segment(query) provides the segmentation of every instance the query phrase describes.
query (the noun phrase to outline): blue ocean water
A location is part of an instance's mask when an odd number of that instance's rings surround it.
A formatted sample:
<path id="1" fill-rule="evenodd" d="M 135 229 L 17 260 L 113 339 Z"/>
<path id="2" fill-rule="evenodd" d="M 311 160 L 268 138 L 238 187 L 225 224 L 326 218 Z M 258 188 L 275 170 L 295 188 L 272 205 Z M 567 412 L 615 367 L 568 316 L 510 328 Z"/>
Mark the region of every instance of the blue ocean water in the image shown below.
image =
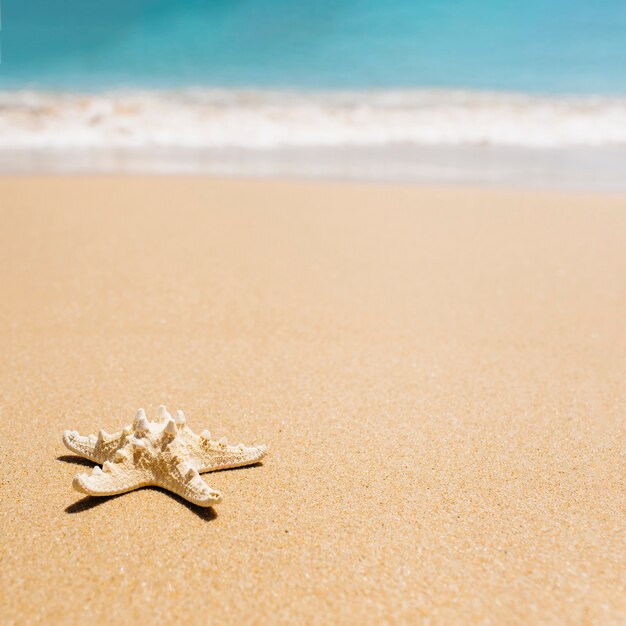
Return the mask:
<path id="1" fill-rule="evenodd" d="M 0 0 L 2 11 L 0 82 L 0 171 L 90 171 L 183 172 L 222 175 L 302 176 L 384 180 L 494 183 L 626 189 L 626 0 L 284 0 Z"/>
<path id="2" fill-rule="evenodd" d="M 626 94 L 626 0 L 393 0 L 167 0 L 3 0 L 2 13 L 0 89 L 105 90 L 119 88 L 179 88 L 184 86 L 310 89 L 462 88 L 557 94 Z"/>

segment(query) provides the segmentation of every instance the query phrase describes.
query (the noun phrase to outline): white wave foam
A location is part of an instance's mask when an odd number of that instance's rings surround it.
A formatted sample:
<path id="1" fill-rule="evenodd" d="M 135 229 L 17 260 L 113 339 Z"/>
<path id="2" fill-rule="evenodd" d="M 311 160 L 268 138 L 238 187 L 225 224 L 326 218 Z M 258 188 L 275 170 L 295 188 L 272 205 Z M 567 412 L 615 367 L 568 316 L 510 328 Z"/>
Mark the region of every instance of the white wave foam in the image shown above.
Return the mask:
<path id="1" fill-rule="evenodd" d="M 541 148 L 626 145 L 626 98 L 590 97 L 538 97 L 526 95 L 474 92 L 413 90 L 358 92 L 291 92 L 199 90 L 95 94 L 87 95 L 34 92 L 0 92 L 0 149 L 45 148 L 131 148 L 139 147 L 230 148 L 255 148 L 337 146 L 426 145 L 491 145 Z"/>

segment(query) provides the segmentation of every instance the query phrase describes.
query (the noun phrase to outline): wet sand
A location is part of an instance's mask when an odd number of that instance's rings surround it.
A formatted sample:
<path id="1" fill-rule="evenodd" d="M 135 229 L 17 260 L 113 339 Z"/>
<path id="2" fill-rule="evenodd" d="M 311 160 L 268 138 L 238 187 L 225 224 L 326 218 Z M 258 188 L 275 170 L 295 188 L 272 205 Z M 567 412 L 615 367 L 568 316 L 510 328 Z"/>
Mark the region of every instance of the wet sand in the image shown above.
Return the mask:
<path id="1" fill-rule="evenodd" d="M 0 490 L 0 611 L 3 623 L 247 623 L 620 624 L 626 620 L 626 196 L 451 188 L 139 177 L 47 178 L 0 178 Z M 271 452 L 261 465 L 204 476 L 225 498 L 215 509 L 201 509 L 158 489 L 144 489 L 113 498 L 86 498 L 71 489 L 72 477 L 86 468 L 62 446 L 62 429 L 110 432 L 129 422 L 140 405 L 152 416 L 159 403 L 185 410 L 190 426 L 235 441 L 269 443 Z"/>

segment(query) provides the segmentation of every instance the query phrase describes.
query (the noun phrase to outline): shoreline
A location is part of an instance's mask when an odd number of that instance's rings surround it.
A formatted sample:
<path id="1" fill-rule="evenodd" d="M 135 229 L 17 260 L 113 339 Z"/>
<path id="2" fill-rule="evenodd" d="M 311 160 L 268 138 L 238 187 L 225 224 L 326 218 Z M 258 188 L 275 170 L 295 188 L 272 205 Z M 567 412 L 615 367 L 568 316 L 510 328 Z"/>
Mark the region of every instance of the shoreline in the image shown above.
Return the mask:
<path id="1" fill-rule="evenodd" d="M 341 181 L 354 183 L 470 186 L 575 192 L 626 193 L 626 148 L 596 148 L 542 149 L 468 146 L 436 147 L 388 146 L 389 147 L 331 148 L 221 149 L 176 149 L 159 147 L 130 149 L 0 149 L 0 176 L 23 175 L 103 175 L 107 176 L 180 175 L 277 180 Z"/>
<path id="2" fill-rule="evenodd" d="M 626 96 L 544 96 L 531 94 L 450 89 L 398 89 L 359 91 L 293 91 L 190 88 L 177 90 L 86 92 L 0 91 L 0 174 L 188 174 L 218 176 L 454 185 L 466 184 L 541 189 L 626 192 Z"/>

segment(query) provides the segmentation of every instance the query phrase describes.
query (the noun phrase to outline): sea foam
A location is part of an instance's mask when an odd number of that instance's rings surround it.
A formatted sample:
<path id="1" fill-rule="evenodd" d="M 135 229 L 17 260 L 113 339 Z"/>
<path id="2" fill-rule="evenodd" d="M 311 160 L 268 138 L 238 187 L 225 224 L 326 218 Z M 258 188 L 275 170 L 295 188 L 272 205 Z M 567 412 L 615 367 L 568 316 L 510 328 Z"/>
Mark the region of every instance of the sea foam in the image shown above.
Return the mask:
<path id="1" fill-rule="evenodd" d="M 0 93 L 0 149 L 75 148 L 234 148 L 267 149 L 286 147 L 416 145 L 484 145 L 541 148 L 626 146 L 626 98 L 592 97 L 548 97 L 488 92 L 465 91 L 408 90 L 333 92 L 299 92 L 187 89 L 179 91 L 155 91 L 78 94 L 46 92 L 7 91 Z"/>

